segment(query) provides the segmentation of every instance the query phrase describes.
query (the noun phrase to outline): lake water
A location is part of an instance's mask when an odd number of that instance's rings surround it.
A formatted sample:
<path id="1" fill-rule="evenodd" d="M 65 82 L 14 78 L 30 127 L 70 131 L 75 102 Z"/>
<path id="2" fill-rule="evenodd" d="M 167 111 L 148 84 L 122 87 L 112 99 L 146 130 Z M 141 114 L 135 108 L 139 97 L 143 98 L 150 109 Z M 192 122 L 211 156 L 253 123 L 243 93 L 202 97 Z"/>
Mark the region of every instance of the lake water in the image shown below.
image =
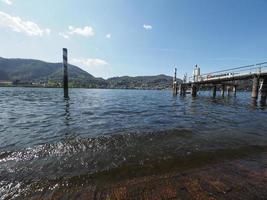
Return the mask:
<path id="1" fill-rule="evenodd" d="M 211 153 L 214 157 L 231 157 L 231 150 L 237 156 L 247 151 L 259 151 L 267 147 L 267 111 L 265 107 L 258 106 L 251 103 L 250 93 L 238 93 L 236 97 L 229 97 L 212 99 L 208 92 L 203 92 L 197 97 L 192 99 L 190 95 L 183 97 L 173 97 L 171 91 L 113 90 L 83 89 L 70 89 L 70 100 L 63 100 L 62 89 L 24 88 L 0 88 L 0 199 L 11 198 L 38 192 L 50 191 L 56 188 L 61 182 L 74 185 L 78 182 L 75 177 L 81 181 L 97 174 L 123 168 L 136 169 L 134 173 L 138 177 L 138 172 L 150 165 L 151 169 L 160 162 L 172 162 L 177 167 L 181 166 L 185 168 L 199 164 L 193 161 L 183 162 L 188 159 L 201 154 L 203 159 L 208 158 Z"/>

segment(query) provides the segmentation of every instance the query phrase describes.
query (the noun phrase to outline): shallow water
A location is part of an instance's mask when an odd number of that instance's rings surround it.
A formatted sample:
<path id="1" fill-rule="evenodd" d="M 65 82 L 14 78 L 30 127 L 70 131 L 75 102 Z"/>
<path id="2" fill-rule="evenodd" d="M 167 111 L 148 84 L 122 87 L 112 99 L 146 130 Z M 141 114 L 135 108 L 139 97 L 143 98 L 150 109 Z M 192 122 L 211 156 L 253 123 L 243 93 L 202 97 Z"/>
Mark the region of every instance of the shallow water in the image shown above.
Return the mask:
<path id="1" fill-rule="evenodd" d="M 251 104 L 250 93 L 238 93 L 237 97 L 211 98 L 209 92 L 202 92 L 197 98 L 185 97 L 173 97 L 170 91 L 115 90 L 75 89 L 70 89 L 70 101 L 63 100 L 62 89 L 14 88 L 0 88 L 0 198 L 5 199 L 31 193 L 48 188 L 52 189 L 63 179 L 69 178 L 70 185 L 73 177 L 86 177 L 102 172 L 124 168 L 134 169 L 148 166 L 156 171 L 153 167 L 160 163 L 174 163 L 177 168 L 180 164 L 184 168 L 192 164 L 192 160 L 185 161 L 198 155 L 204 160 L 208 160 L 210 154 L 226 158 L 231 156 L 229 150 L 237 155 L 247 151 L 252 152 L 265 151 L 267 144 L 267 108 Z"/>

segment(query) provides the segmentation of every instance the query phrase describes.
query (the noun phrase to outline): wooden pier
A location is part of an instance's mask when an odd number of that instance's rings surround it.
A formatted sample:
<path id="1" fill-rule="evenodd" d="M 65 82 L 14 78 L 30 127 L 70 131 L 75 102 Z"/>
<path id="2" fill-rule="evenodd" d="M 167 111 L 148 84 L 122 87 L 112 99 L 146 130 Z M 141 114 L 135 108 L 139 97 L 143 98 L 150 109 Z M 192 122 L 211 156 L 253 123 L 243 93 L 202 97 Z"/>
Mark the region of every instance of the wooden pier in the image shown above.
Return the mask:
<path id="1" fill-rule="evenodd" d="M 211 88 L 212 96 L 214 99 L 217 95 L 218 88 L 221 90 L 221 96 L 224 97 L 226 91 L 227 95 L 233 94 L 235 96 L 237 92 L 238 85 L 238 81 L 245 80 L 252 80 L 253 85 L 252 86 L 252 92 L 251 97 L 255 100 L 257 100 L 260 94 L 260 102 L 265 105 L 267 97 L 267 62 L 263 62 L 265 63 L 260 63 L 252 65 L 245 66 L 233 68 L 205 74 L 201 75 L 200 73 L 200 69 L 197 65 L 191 78 L 190 76 L 189 81 L 185 80 L 181 83 L 178 83 L 176 77 L 177 73 L 175 69 L 175 76 L 173 85 L 174 91 L 174 95 L 177 95 L 177 88 L 179 88 L 179 95 L 186 95 L 187 91 L 192 91 L 190 92 L 193 97 L 197 96 L 198 91 L 204 89 Z"/>

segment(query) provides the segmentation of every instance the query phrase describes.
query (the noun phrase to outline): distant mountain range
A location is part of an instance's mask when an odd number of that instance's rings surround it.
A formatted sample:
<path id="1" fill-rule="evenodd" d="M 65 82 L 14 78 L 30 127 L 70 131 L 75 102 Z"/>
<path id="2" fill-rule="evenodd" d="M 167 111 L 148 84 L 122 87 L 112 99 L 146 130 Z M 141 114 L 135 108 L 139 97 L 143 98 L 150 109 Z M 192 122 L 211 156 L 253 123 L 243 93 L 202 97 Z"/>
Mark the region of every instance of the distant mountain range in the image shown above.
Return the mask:
<path id="1" fill-rule="evenodd" d="M 50 63 L 38 60 L 30 59 L 8 59 L 0 57 L 0 85 L 15 86 L 25 86 L 48 87 L 61 87 L 62 83 L 62 63 Z M 166 89 L 172 87 L 172 77 L 164 75 L 150 76 L 144 76 L 132 77 L 128 76 L 109 78 L 110 79 L 97 78 L 85 71 L 74 65 L 69 65 L 69 83 L 70 87 L 98 88 L 110 88 L 133 89 Z"/>

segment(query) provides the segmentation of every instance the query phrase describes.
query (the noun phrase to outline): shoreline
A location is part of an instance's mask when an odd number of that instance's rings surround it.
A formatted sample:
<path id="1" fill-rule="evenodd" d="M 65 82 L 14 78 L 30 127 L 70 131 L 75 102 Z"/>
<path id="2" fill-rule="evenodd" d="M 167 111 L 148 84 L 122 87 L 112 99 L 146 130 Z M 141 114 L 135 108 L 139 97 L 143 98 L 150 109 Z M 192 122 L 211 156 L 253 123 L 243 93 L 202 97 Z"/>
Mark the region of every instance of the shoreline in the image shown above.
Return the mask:
<path id="1" fill-rule="evenodd" d="M 95 88 L 79 87 L 69 87 L 69 89 L 102 89 L 106 90 L 104 89 L 117 90 L 157 90 L 161 91 L 159 90 L 166 91 L 173 89 L 171 88 L 160 89 L 154 88 L 150 88 L 152 89 L 146 88 Z M 32 88 L 49 89 L 63 89 L 63 87 L 46 87 L 30 86 L 4 86 L 0 85 L 0 88 Z"/>
<path id="2" fill-rule="evenodd" d="M 179 159 L 169 160 L 164 160 L 155 162 L 151 161 L 138 166 L 124 166 L 92 174 L 83 174 L 71 177 L 59 177 L 55 179 L 37 182 L 29 185 L 23 193 L 22 192 L 20 198 L 49 200 L 56 199 L 96 199 L 100 200 L 108 199 L 112 200 L 135 199 L 231 199 L 239 199 L 239 193 L 242 189 L 242 199 L 249 199 L 257 197 L 257 199 L 263 199 L 267 197 L 267 166 L 267 146 L 255 146 L 236 149 L 220 150 L 216 152 L 209 152 L 197 154 Z"/>
<path id="3" fill-rule="evenodd" d="M 110 182 L 104 182 L 101 184 L 95 184 L 88 180 L 84 180 L 80 182 L 79 177 L 76 177 L 76 182 L 72 185 L 64 184 L 61 186 L 57 183 L 52 188 L 24 197 L 31 199 L 73 199 L 95 199 L 99 200 L 106 199 L 114 200 L 133 199 L 216 199 L 265 199 L 267 196 L 267 152 L 256 154 L 243 158 L 239 158 L 206 165 L 201 167 L 175 172 L 164 172 L 157 174 L 146 175 L 130 178 L 123 178 L 119 180 L 114 180 Z M 62 179 L 63 184 L 67 181 Z"/>

